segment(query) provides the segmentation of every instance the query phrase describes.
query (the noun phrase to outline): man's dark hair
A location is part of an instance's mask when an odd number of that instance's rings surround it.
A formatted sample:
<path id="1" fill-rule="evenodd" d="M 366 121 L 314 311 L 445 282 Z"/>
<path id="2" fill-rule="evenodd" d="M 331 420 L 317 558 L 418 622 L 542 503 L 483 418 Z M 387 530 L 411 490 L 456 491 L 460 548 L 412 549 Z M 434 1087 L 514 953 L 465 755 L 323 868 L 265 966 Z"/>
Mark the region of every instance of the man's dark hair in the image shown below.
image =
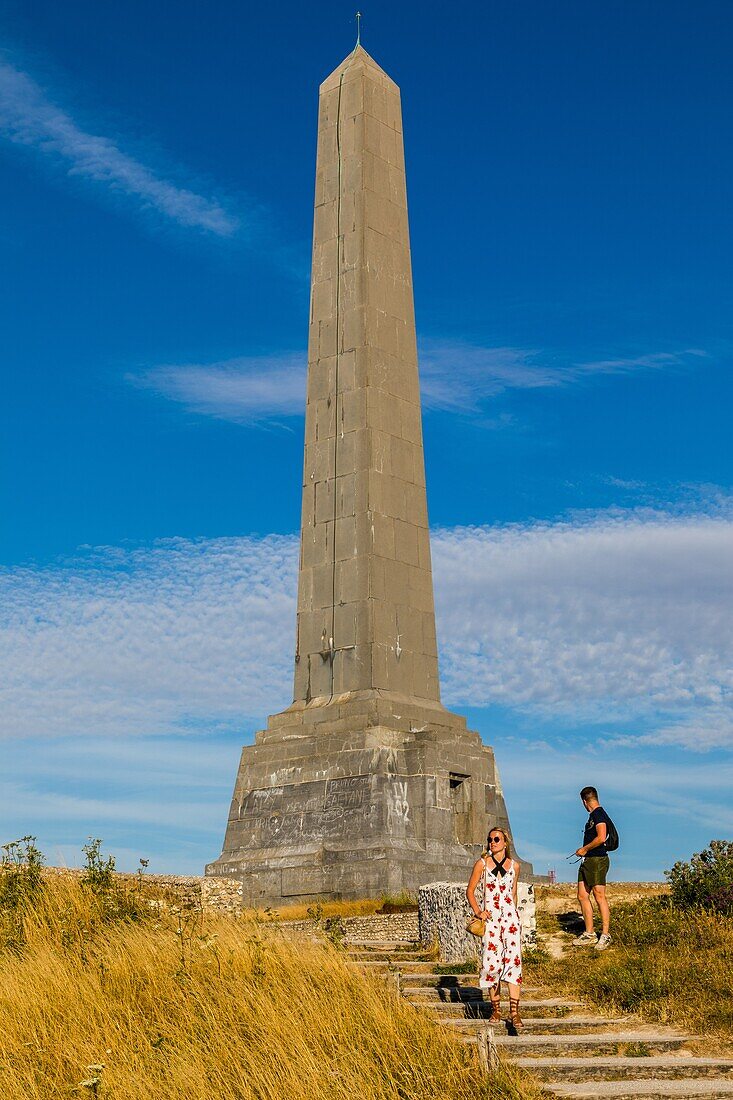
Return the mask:
<path id="1" fill-rule="evenodd" d="M 598 793 L 596 788 L 592 786 L 586 786 L 581 790 L 580 795 L 581 799 L 585 801 L 590 799 L 594 799 L 598 802 Z"/>

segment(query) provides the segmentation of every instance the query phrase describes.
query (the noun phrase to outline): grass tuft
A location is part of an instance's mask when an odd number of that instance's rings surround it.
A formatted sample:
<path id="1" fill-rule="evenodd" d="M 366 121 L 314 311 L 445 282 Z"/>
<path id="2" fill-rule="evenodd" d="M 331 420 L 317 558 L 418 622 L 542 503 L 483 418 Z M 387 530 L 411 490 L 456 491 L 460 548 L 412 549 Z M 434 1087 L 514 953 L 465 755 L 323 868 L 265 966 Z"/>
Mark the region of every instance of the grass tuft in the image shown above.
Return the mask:
<path id="1" fill-rule="evenodd" d="M 648 1044 L 643 1042 L 628 1043 L 625 1048 L 625 1056 L 628 1057 L 642 1058 L 651 1057 L 651 1050 Z"/>
<path id="2" fill-rule="evenodd" d="M 464 974 L 476 974 L 479 968 L 477 959 L 474 959 L 456 963 L 436 964 L 433 968 L 433 972 L 437 975 Z"/>

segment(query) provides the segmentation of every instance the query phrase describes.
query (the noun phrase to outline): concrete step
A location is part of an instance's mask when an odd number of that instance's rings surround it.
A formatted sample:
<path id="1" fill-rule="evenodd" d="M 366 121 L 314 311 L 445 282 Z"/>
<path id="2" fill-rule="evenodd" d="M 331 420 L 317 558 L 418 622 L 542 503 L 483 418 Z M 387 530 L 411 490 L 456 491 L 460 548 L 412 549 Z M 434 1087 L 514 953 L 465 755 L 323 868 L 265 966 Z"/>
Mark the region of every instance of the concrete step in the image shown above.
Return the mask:
<path id="1" fill-rule="evenodd" d="M 622 1029 L 629 1026 L 630 1020 L 622 1018 L 612 1018 L 571 1015 L 564 1017 L 532 1017 L 527 1014 L 522 1016 L 525 1026 L 522 1033 L 555 1034 L 565 1037 L 569 1035 L 582 1035 L 594 1032 L 601 1032 L 610 1033 L 611 1029 L 616 1028 Z M 498 1029 L 504 1025 L 493 1025 Z"/>
<path id="2" fill-rule="evenodd" d="M 515 1064 L 531 1073 L 543 1081 L 570 1082 L 648 1079 L 652 1078 L 656 1081 L 697 1078 L 702 1077 L 733 1078 L 733 1059 L 673 1055 L 669 1056 L 632 1057 L 620 1056 L 606 1058 L 538 1058 L 522 1057 L 515 1059 Z"/>
<path id="3" fill-rule="evenodd" d="M 585 1033 L 593 1031 L 602 1031 L 609 1032 L 613 1029 L 617 1028 L 621 1029 L 629 1027 L 631 1022 L 629 1018 L 612 1018 L 575 1014 L 553 1017 L 533 1017 L 528 1014 L 523 1014 L 523 1019 L 525 1026 L 524 1031 L 564 1034 L 570 1032 Z"/>
<path id="4" fill-rule="evenodd" d="M 565 1034 L 540 1035 L 536 1034 L 507 1035 L 494 1028 L 496 1045 L 506 1049 L 507 1054 L 547 1056 L 583 1055 L 588 1056 L 626 1054 L 625 1046 L 642 1043 L 651 1053 L 671 1052 L 678 1049 L 691 1040 L 691 1036 L 662 1031 L 618 1031 L 571 1035 Z M 486 1026 L 481 1022 L 471 1021 L 476 1029 Z M 456 1030 L 463 1030 L 466 1022 L 462 1022 Z"/>
<path id="5" fill-rule="evenodd" d="M 628 1025 L 628 1021 L 590 1017 L 544 1018 L 525 1018 L 522 1035 L 555 1036 L 564 1040 L 587 1036 L 604 1030 L 609 1034 L 608 1027 Z M 486 1017 L 468 1016 L 451 1016 L 434 1013 L 439 1023 L 464 1031 L 474 1031 L 478 1033 L 486 1028 Z M 496 1039 L 504 1035 L 514 1037 L 514 1032 L 508 1020 L 504 1018 L 501 1022 L 491 1025 Z"/>
<path id="6" fill-rule="evenodd" d="M 483 997 L 483 990 L 474 990 L 470 988 L 454 987 L 439 989 L 428 986 L 407 986 L 403 984 L 401 988 L 403 995 L 413 1003 L 420 1005 L 429 1004 L 477 1005 L 490 1003 L 488 997 Z M 528 998 L 521 999 L 521 1012 L 568 1008 L 573 1009 L 584 1007 L 582 1002 L 567 1000 L 563 998 Z M 503 1008 L 506 1008 L 506 998 L 503 998 Z"/>
<path id="7" fill-rule="evenodd" d="M 345 937 L 343 942 L 345 947 L 369 951 L 376 951 L 380 952 L 401 950 L 406 951 L 411 950 L 424 951 L 426 946 L 418 941 L 378 940 L 353 939 L 349 937 Z"/>
<path id="8" fill-rule="evenodd" d="M 433 967 L 435 964 L 434 960 L 424 958 L 424 952 L 412 952 L 396 951 L 392 952 L 384 951 L 367 951 L 359 949 L 360 950 L 348 950 L 347 955 L 351 961 L 398 962 L 402 964 L 430 962 Z"/>
<path id="9" fill-rule="evenodd" d="M 406 997 L 410 1004 L 414 1004 L 416 1009 L 423 1009 L 441 1016 L 458 1016 L 463 1015 L 473 1019 L 482 1020 L 491 1015 L 491 1004 L 487 1001 L 428 1001 L 415 997 Z M 558 1005 L 551 1005 L 547 1007 L 542 1001 L 522 1001 L 522 1019 L 526 1021 L 533 1020 L 560 1020 L 565 1018 L 566 1012 L 558 1012 Z M 502 1015 L 507 1016 L 507 1009 L 502 1007 Z M 582 1009 L 584 1005 L 578 1004 L 575 1008 Z"/>
<path id="10" fill-rule="evenodd" d="M 733 1097 L 733 1081 L 727 1078 L 702 1078 L 679 1080 L 661 1080 L 650 1078 L 631 1081 L 597 1081 L 586 1083 L 544 1085 L 550 1095 L 578 1100 L 601 1100 L 605 1098 L 616 1100 L 636 1100 L 640 1097 L 650 1100 L 668 1100 L 675 1097 L 684 1097 L 688 1100 L 722 1100 Z"/>
<path id="11" fill-rule="evenodd" d="M 404 987 L 450 988 L 458 986 L 475 988 L 477 992 L 481 992 L 479 988 L 479 979 L 477 974 L 442 974 L 428 973 L 410 968 L 409 972 L 406 967 L 402 972 L 402 983 Z"/>
<path id="12" fill-rule="evenodd" d="M 446 990 L 456 986 L 472 988 L 480 994 L 479 979 L 477 974 L 436 974 L 404 969 L 402 973 L 402 987 L 425 987 Z M 547 992 L 538 986 L 522 985 L 522 995 Z"/>
<path id="13" fill-rule="evenodd" d="M 354 960 L 348 959 L 350 965 L 370 971 L 378 972 L 393 969 L 405 970 L 408 965 L 412 975 L 435 977 L 433 973 L 435 963 L 431 961 L 421 961 L 410 958 L 409 962 L 383 959 L 372 959 Z"/>
<path id="14" fill-rule="evenodd" d="M 485 1019 L 492 1013 L 491 1003 L 482 1000 L 460 1001 L 424 1000 L 405 996 L 407 1000 L 415 1007 L 438 1016 L 457 1018 L 462 1015 L 470 1019 Z M 606 1027 L 609 1022 L 605 1017 L 557 1016 L 557 1006 L 546 1008 L 540 1001 L 537 1008 L 531 1000 L 521 1004 L 521 1014 L 528 1026 L 550 1027 L 553 1022 L 561 1021 L 564 1025 L 569 1019 L 576 1027 L 582 1020 L 599 1027 Z M 616 1020 L 612 1023 L 628 1024 L 627 1020 Z M 507 1016 L 507 1009 L 505 1005 L 502 1010 L 503 1016 Z"/>

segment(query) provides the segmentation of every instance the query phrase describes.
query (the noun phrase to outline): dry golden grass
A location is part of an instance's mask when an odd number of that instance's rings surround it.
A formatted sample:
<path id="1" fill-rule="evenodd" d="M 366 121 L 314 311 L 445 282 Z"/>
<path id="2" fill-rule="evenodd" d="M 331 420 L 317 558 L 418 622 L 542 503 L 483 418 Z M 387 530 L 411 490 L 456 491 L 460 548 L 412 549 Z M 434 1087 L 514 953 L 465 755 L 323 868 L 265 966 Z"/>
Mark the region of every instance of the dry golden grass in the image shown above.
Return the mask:
<path id="1" fill-rule="evenodd" d="M 579 921 L 582 921 L 577 896 L 577 882 L 535 886 L 538 930 L 542 932 L 552 933 L 559 931 L 558 917 L 563 914 L 577 913 Z M 612 906 L 631 903 L 641 900 L 669 895 L 669 886 L 665 883 L 621 883 L 611 882 L 608 886 L 608 897 Z"/>
<path id="2" fill-rule="evenodd" d="M 577 882 L 559 883 L 552 885 L 536 885 L 535 896 L 539 907 L 546 911 L 561 911 L 562 906 L 577 907 Z M 609 897 L 619 903 L 630 903 L 644 898 L 661 896 L 669 894 L 669 886 L 665 883 L 627 883 L 610 881 L 607 888 Z"/>
<path id="3" fill-rule="evenodd" d="M 404 892 L 395 896 L 384 896 L 380 898 L 337 901 L 324 900 L 307 904 L 279 906 L 275 909 L 266 909 L 246 910 L 247 915 L 259 920 L 273 920 L 281 922 L 307 920 L 316 916 L 320 919 L 326 919 L 370 916 L 380 911 L 384 905 L 390 903 L 401 908 L 416 908 L 417 902 L 415 897 Z"/>
<path id="4" fill-rule="evenodd" d="M 60 878 L 48 883 L 24 916 L 24 945 L 19 954 L 0 952 L 0 1089 L 4 1100 L 49 1100 L 73 1096 L 96 1096 L 119 1100 L 303 1100 L 457 1098 L 529 1100 L 540 1095 L 533 1085 L 515 1071 L 505 1067 L 489 1080 L 482 1078 L 474 1055 L 378 980 L 357 974 L 334 947 L 288 937 L 269 924 L 151 907 L 144 891 L 127 894 L 123 905 L 89 893 L 77 880 Z"/>

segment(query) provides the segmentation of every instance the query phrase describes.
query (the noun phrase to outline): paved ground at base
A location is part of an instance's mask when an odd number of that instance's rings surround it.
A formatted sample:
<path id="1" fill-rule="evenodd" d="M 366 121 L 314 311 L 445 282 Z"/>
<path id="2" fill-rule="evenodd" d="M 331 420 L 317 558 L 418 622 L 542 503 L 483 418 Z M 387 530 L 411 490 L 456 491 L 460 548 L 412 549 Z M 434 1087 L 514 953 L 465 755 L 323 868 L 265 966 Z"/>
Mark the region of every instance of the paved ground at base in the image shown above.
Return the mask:
<path id="1" fill-rule="evenodd" d="M 531 985 L 523 987 L 521 1012 L 526 1028 L 517 1035 L 508 1023 L 491 1026 L 486 1021 L 491 1010 L 480 989 L 477 974 L 435 974 L 435 965 L 418 943 L 363 941 L 346 944 L 353 965 L 369 972 L 383 974 L 396 983 L 402 995 L 418 1010 L 429 1014 L 438 1024 L 453 1029 L 462 1042 L 479 1042 L 488 1053 L 493 1045 L 535 1077 L 550 1096 L 588 1100 L 605 1097 L 628 1100 L 642 1097 L 657 1100 L 674 1097 L 701 1098 L 733 1098 L 733 1056 L 706 1057 L 699 1054 L 701 1040 L 676 1029 L 646 1024 L 633 1017 L 605 1017 L 596 1007 L 553 995 L 552 991 Z M 508 1013 L 508 995 L 504 990 L 501 1007 Z"/>

